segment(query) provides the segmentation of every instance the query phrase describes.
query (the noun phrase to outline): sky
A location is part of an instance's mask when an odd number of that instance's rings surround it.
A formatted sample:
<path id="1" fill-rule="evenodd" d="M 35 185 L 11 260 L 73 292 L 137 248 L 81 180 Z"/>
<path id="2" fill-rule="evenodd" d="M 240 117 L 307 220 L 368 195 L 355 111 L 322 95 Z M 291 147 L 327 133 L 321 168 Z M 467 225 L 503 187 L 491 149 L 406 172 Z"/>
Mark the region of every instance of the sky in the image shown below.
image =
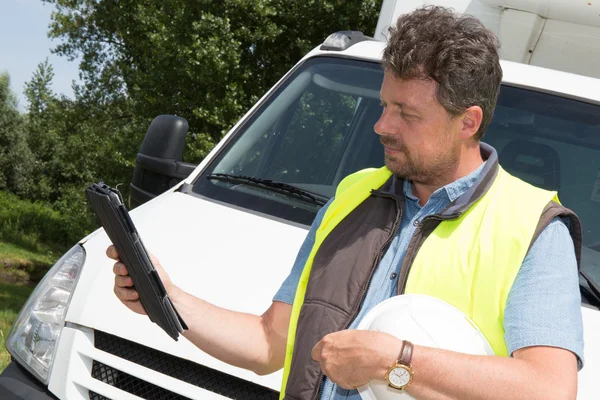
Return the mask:
<path id="1" fill-rule="evenodd" d="M 72 98 L 73 94 L 71 86 L 73 80 L 79 81 L 78 74 L 78 61 L 68 61 L 66 57 L 51 54 L 50 49 L 54 48 L 61 41 L 49 39 L 47 34 L 54 5 L 44 3 L 40 0 L 0 0 L 0 71 L 5 71 L 9 73 L 11 80 L 11 88 L 19 100 L 19 107 L 20 111 L 26 111 L 27 103 L 23 92 L 25 83 L 30 80 L 39 63 L 44 61 L 47 56 L 54 69 L 54 76 L 52 88 L 56 94 L 63 94 Z"/>

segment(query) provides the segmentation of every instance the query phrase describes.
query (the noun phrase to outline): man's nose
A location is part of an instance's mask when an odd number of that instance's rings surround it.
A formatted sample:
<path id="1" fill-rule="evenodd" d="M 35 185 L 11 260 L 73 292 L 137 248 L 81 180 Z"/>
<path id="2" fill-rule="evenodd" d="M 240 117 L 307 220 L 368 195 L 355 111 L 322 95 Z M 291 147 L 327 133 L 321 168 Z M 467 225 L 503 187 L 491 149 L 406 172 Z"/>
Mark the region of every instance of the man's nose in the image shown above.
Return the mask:
<path id="1" fill-rule="evenodd" d="M 381 115 L 378 120 L 375 124 L 373 130 L 374 128 L 375 133 L 381 136 L 382 135 L 388 135 L 392 134 L 393 130 L 390 130 L 388 113 L 384 110 L 383 110 Z"/>

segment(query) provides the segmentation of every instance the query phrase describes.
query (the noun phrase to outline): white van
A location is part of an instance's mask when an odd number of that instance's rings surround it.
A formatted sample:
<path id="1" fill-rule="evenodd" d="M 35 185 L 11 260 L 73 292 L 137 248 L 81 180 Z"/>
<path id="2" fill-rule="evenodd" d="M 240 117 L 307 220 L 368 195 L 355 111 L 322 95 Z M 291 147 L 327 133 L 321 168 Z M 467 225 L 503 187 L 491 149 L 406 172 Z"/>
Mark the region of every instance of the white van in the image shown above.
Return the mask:
<path id="1" fill-rule="evenodd" d="M 383 150 L 372 128 L 380 114 L 379 90 L 383 74 L 380 62 L 387 28 L 399 15 L 429 2 L 421 0 L 385 0 L 374 39 L 352 31 L 330 36 L 324 44 L 310 52 L 251 109 L 187 178 L 177 181 L 193 168 L 179 160 L 186 128 L 182 118 L 160 117 L 150 128 L 142 148 L 132 190 L 138 203 L 153 197 L 152 191 L 161 185 L 167 191 L 131 212 L 146 246 L 159 258 L 175 283 L 184 290 L 224 308 L 258 314 L 264 311 L 290 270 L 298 250 L 317 211 L 330 198 L 341 179 L 352 172 L 383 164 Z M 599 399 L 597 380 L 600 375 L 600 297 L 598 286 L 600 275 L 600 2 L 561 0 L 441 0 L 436 3 L 476 15 L 501 38 L 504 80 L 495 116 L 484 140 L 498 150 L 500 161 L 506 170 L 540 187 L 558 190 L 563 204 L 577 212 L 583 224 L 583 267 L 593 282 L 581 281 L 582 305 L 585 333 L 585 367 L 579 374 L 579 400 Z M 132 313 L 113 294 L 112 262 L 105 255 L 109 240 L 101 228 L 82 240 L 62 257 L 33 292 L 6 341 L 14 360 L 0 378 L 0 399 L 276 399 L 281 382 L 281 371 L 264 377 L 226 364 L 200 351 L 183 337 L 176 343 L 146 317 Z M 290 185 L 272 185 L 272 180 Z"/>

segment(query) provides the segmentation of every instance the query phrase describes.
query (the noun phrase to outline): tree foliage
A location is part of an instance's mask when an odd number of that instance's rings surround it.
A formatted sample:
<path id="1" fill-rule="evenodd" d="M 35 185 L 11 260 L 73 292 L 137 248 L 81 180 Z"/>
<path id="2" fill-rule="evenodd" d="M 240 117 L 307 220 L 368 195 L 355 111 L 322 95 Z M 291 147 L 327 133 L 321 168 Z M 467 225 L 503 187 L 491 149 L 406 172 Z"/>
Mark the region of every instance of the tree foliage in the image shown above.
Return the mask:
<path id="1" fill-rule="evenodd" d="M 27 144 L 24 120 L 17 108 L 17 103 L 16 96 L 10 91 L 10 78 L 7 72 L 0 74 L 0 189 L 10 190 L 20 195 L 28 196 L 28 192 L 24 188 L 30 186 L 31 182 L 32 158 L 32 154 Z"/>
<path id="2" fill-rule="evenodd" d="M 34 117 L 42 114 L 55 99 L 50 85 L 54 77 L 54 72 L 53 68 L 49 63 L 47 57 L 45 61 L 39 64 L 37 69 L 34 73 L 31 81 L 25 84 L 25 90 L 24 92 L 29 103 L 28 107 L 30 116 Z"/>
<path id="3" fill-rule="evenodd" d="M 82 56 L 81 70 L 86 96 L 101 104 L 126 97 L 131 103 L 133 114 L 147 120 L 164 113 L 179 115 L 188 119 L 195 140 L 191 142 L 193 156 L 202 157 L 255 101 L 300 58 L 334 31 L 349 29 L 372 33 L 375 27 L 381 0 L 352 1 L 338 0 L 314 0 L 300 1 L 278 0 L 168 0 L 123 1 L 107 0 L 47 0 L 57 6 L 50 29 L 50 35 L 65 41 L 55 49 L 60 54 L 72 58 Z"/>
<path id="4" fill-rule="evenodd" d="M 254 103 L 307 52 L 322 42 L 330 33 L 341 30 L 359 30 L 369 34 L 374 32 L 381 0 L 128 0 L 39 0 L 56 6 L 48 34 L 61 42 L 54 51 L 61 56 L 79 60 L 80 84 L 73 84 L 74 99 L 58 96 L 50 89 L 55 72 L 47 60 L 41 62 L 24 89 L 28 103 L 27 114 L 19 114 L 6 74 L 0 76 L 0 190 L 8 190 L 24 198 L 42 202 L 65 215 L 61 222 L 73 234 L 83 234 L 94 225 L 83 195 L 85 185 L 102 179 L 127 191 L 137 152 L 149 123 L 158 114 L 173 114 L 187 118 L 190 126 L 186 154 L 186 161 L 198 162 Z"/>

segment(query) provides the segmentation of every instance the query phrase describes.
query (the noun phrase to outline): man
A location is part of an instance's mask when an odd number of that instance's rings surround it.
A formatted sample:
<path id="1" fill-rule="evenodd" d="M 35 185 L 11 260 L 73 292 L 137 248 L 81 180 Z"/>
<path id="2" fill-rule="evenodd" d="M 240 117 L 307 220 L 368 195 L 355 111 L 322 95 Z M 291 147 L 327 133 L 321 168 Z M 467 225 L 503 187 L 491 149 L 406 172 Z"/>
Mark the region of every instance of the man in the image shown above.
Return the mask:
<path id="1" fill-rule="evenodd" d="M 441 7 L 424 8 L 400 17 L 392 32 L 382 60 L 385 72 L 380 94 L 384 113 L 374 127 L 384 146 L 386 169 L 362 171 L 347 178 L 337 188 L 336 196 L 318 214 L 290 274 L 267 311 L 261 317 L 224 310 L 179 290 L 160 269 L 167 291 L 190 328 L 184 335 L 201 349 L 222 361 L 266 375 L 285 366 L 283 392 L 286 399 L 360 399 L 356 388 L 372 380 L 385 380 L 387 371 L 399 365 L 407 365 L 413 381 L 400 387 L 419 399 L 576 399 L 578 368 L 582 367 L 583 345 L 576 253 L 580 251 L 580 226 L 575 214 L 557 204 L 553 193 L 537 189 L 507 174 L 499 167 L 495 150 L 479 142 L 492 118 L 501 80 L 497 39 L 475 19 L 459 16 Z M 452 303 L 473 319 L 493 346 L 496 356 L 474 356 L 414 345 L 385 333 L 353 330 L 374 305 L 398 293 L 425 293 Z M 115 294 L 133 311 L 144 313 L 123 263 L 115 263 Z M 119 261 L 115 249 L 110 246 L 106 255 Z"/>

